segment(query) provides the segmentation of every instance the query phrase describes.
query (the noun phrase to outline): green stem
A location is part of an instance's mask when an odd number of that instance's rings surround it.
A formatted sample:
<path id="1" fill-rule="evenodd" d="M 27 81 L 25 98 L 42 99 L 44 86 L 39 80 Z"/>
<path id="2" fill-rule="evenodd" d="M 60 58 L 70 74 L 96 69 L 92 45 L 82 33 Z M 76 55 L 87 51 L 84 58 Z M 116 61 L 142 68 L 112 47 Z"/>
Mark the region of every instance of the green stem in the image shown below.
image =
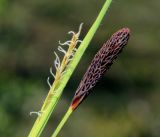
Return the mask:
<path id="1" fill-rule="evenodd" d="M 39 116 L 36 120 L 32 129 L 28 137 L 39 137 L 40 136 L 42 131 L 43 131 L 44 127 L 46 124 L 50 116 L 56 105 L 58 101 L 58 98 L 55 97 L 50 101 L 55 103 L 49 103 L 49 104 L 46 110 L 44 111 L 46 112 L 42 112 L 41 116 Z"/>
<path id="2" fill-rule="evenodd" d="M 71 114 L 72 114 L 73 111 L 70 107 L 68 110 L 61 121 L 57 127 L 55 131 L 52 135 L 51 137 L 56 137 L 66 122 Z"/>
<path id="3" fill-rule="evenodd" d="M 80 45 L 77 51 L 68 66 L 65 73 L 64 74 L 61 80 L 58 85 L 54 88 L 53 89 L 52 93 L 55 93 L 53 97 L 50 99 L 48 104 L 44 111 L 45 112 L 42 112 L 41 116 L 38 117 L 32 128 L 28 137 L 39 137 L 41 134 L 45 126 L 48 121 L 48 120 L 54 109 L 67 83 L 75 69 L 82 56 L 89 44 L 94 35 L 98 28 L 104 16 L 110 5 L 112 1 L 113 0 L 106 0 L 106 1 L 97 18 L 88 32 L 83 41 Z M 55 86 L 53 84 L 52 87 L 54 87 Z"/>

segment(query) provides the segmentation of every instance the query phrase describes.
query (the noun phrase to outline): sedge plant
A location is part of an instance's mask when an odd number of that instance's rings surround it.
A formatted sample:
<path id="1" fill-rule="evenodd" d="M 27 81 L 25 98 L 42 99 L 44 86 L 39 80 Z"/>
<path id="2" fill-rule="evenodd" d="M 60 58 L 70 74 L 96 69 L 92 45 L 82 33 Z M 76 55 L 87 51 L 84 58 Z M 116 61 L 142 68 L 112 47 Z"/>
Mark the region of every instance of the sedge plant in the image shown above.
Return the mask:
<path id="1" fill-rule="evenodd" d="M 68 33 L 70 33 L 73 34 L 71 40 L 68 41 L 64 43 L 59 43 L 62 45 L 68 45 L 68 49 L 67 51 L 65 50 L 60 46 L 59 45 L 58 50 L 64 53 L 64 57 L 61 62 L 56 52 L 55 53 L 56 58 L 54 64 L 56 69 L 56 73 L 55 74 L 52 72 L 52 68 L 51 67 L 50 71 L 52 75 L 55 79 L 53 83 L 51 85 L 48 78 L 48 83 L 50 87 L 50 89 L 46 98 L 44 102 L 40 111 L 38 112 L 30 112 L 32 113 L 30 114 L 35 113 L 39 114 L 28 136 L 29 137 L 38 137 L 40 136 L 52 113 L 61 96 L 66 85 L 76 67 L 81 58 L 89 44 L 95 34 L 95 33 L 100 25 L 112 1 L 113 0 L 106 0 L 100 12 L 95 21 L 82 41 L 78 39 L 81 31 L 82 25 L 80 25 L 79 31 L 76 33 L 72 31 Z M 70 108 L 67 113 L 68 114 L 70 114 L 72 112 Z M 77 49 L 77 45 L 80 41 L 80 45 Z M 59 132 L 55 131 L 58 132 L 54 134 L 56 134 Z M 64 120 L 62 121 L 67 121 L 65 120 Z M 61 125 L 63 125 L 62 122 Z M 54 135 L 52 136 L 57 136 L 55 135 Z"/>
<path id="2" fill-rule="evenodd" d="M 112 35 L 111 37 L 102 47 L 97 53 L 93 59 L 91 63 L 83 77 L 77 89 L 70 106 L 68 110 L 59 124 L 52 136 L 52 137 L 56 137 L 69 117 L 72 113 L 84 100 L 91 92 L 93 88 L 97 83 L 103 76 L 105 72 L 109 69 L 113 62 L 117 57 L 127 43 L 130 35 L 130 31 L 128 28 L 124 28 L 122 29 L 121 29 Z"/>

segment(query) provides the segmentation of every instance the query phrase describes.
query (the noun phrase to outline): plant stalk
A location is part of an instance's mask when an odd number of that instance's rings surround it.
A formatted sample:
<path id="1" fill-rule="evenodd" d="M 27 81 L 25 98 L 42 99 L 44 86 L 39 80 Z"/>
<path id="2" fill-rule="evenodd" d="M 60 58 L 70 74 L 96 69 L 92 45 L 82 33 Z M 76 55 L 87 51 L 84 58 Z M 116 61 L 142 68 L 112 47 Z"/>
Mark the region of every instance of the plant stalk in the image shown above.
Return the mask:
<path id="1" fill-rule="evenodd" d="M 72 107 L 70 107 L 65 114 L 61 121 L 57 127 L 55 131 L 51 137 L 56 137 L 66 122 L 71 114 L 72 114 L 73 110 L 70 108 Z"/>
<path id="2" fill-rule="evenodd" d="M 53 88 L 53 91 L 51 92 L 55 93 L 53 97 L 52 98 L 51 97 L 47 106 L 43 112 L 41 112 L 41 115 L 37 117 L 36 121 L 33 126 L 28 137 L 39 137 L 41 134 L 43 130 L 57 103 L 67 83 L 75 69 L 80 60 L 82 56 L 89 44 L 95 33 L 100 25 L 101 22 L 110 5 L 112 1 L 113 0 L 106 0 L 106 1 L 97 18 L 93 24 L 82 42 L 77 50 L 77 51 L 66 69 L 66 71 L 58 84 L 59 85 L 56 85 L 56 88 Z M 55 87 L 53 84 L 52 87 L 54 87 Z M 50 89 L 52 90 L 52 88 Z"/>

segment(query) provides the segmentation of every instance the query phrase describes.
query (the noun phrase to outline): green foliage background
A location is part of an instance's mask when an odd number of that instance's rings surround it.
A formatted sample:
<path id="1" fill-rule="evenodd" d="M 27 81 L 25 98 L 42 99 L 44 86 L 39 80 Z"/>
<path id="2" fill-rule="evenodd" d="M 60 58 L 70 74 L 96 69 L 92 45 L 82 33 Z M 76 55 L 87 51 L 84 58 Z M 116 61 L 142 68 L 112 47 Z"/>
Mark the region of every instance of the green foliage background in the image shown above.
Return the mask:
<path id="1" fill-rule="evenodd" d="M 96 87 L 93 94 L 87 98 L 83 104 L 75 111 L 61 132 L 59 137 L 160 137 L 160 79 L 160 52 L 159 40 L 160 38 L 160 16 L 159 12 L 160 4 L 159 0 L 148 1 L 144 0 L 139 1 L 137 0 L 132 1 L 124 0 L 114 0 L 108 13 L 90 45 L 82 59 L 68 85 L 65 89 L 64 95 L 62 97 L 55 112 L 52 116 L 42 136 L 49 137 L 65 112 L 68 107 L 76 89 L 82 77 L 94 55 L 111 34 L 121 28 L 126 26 L 131 29 L 131 37 L 128 45 L 120 56 L 115 62 L 110 70 Z M 46 83 L 46 79 L 49 75 L 49 68 L 53 63 L 55 57 L 53 53 L 56 49 L 58 45 L 58 40 L 65 41 L 71 37 L 66 33 L 71 30 L 77 31 L 80 23 L 84 21 L 83 32 L 81 36 L 82 39 L 95 19 L 104 1 L 92 0 L 1 0 L 0 3 L 0 137 L 20 137 L 27 136 L 31 128 L 36 117 L 35 115 L 29 116 L 29 111 L 39 111 L 49 88 Z"/>

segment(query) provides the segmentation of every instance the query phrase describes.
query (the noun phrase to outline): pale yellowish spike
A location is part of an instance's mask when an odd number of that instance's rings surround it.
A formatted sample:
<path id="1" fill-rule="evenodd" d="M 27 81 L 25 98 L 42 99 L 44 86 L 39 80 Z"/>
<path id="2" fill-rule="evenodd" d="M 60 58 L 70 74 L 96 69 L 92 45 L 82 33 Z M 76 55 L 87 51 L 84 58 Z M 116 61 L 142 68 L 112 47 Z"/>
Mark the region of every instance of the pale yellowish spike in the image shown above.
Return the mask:
<path id="1" fill-rule="evenodd" d="M 65 41 L 67 42 L 61 43 L 59 40 L 60 47 L 59 45 L 58 48 L 59 51 L 64 53 L 64 56 L 61 62 L 60 59 L 57 53 L 55 51 L 54 53 L 56 57 L 55 62 L 54 60 L 54 65 L 56 69 L 56 71 L 55 75 L 53 74 L 52 69 L 53 68 L 50 68 L 50 72 L 51 74 L 54 78 L 54 81 L 51 85 L 48 78 L 47 81 L 47 82 L 50 87 L 50 90 L 46 99 L 44 102 L 43 107 L 42 105 L 41 111 L 44 112 L 46 107 L 47 107 L 48 104 L 50 99 L 53 98 L 56 91 L 55 89 L 57 86 L 60 80 L 63 76 L 63 75 L 65 72 L 65 70 L 68 64 L 72 59 L 74 55 L 77 50 L 76 46 L 77 46 L 78 43 L 81 43 L 81 39 L 80 41 L 79 38 L 81 32 L 82 26 L 83 24 L 81 23 L 79 27 L 79 31 L 76 33 L 72 31 L 71 31 L 68 33 L 73 35 L 72 36 L 71 40 Z M 61 46 L 64 46 L 64 45 L 68 45 L 68 47 L 67 51 L 64 50 Z"/>

